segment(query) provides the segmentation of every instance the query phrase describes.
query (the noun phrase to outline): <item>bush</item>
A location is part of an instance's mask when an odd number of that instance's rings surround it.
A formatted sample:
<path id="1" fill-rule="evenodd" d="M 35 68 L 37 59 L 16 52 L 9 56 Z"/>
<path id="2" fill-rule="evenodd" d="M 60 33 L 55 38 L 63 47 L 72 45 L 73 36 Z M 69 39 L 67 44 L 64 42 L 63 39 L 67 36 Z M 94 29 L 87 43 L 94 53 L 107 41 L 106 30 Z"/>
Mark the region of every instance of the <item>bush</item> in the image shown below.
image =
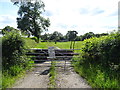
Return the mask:
<path id="1" fill-rule="evenodd" d="M 21 36 L 20 36 L 18 32 L 14 31 L 7 33 L 2 39 L 2 65 L 4 70 L 7 69 L 8 69 L 12 66 L 19 65 L 17 66 L 22 66 L 20 65 L 25 66 L 27 63 L 27 59 L 26 61 L 27 57 L 25 55 L 25 46 L 24 48 L 25 43 Z"/>
<path id="2" fill-rule="evenodd" d="M 11 32 L 6 33 L 4 37 L 2 37 L 2 45 L 1 44 L 0 47 L 2 46 L 2 85 L 2 89 L 4 89 L 8 87 L 10 88 L 13 84 L 14 82 L 15 84 L 15 80 L 22 76 L 26 70 L 31 68 L 31 64 L 29 64 L 34 62 L 29 60 L 31 59 L 29 58 L 25 55 L 26 53 L 26 48 L 29 48 L 25 46 L 28 45 L 29 40 L 20 36 L 19 32 L 15 31 L 11 31 Z M 31 44 L 31 41 L 30 42 Z"/>
<path id="3" fill-rule="evenodd" d="M 84 45 L 80 53 L 80 57 L 78 62 L 74 62 L 75 70 L 88 80 L 88 81 L 92 87 L 99 88 L 118 88 L 120 85 L 120 77 L 119 79 L 120 73 L 120 33 L 118 32 L 114 32 L 116 33 L 111 33 L 110 35 L 101 37 L 99 38 L 95 38 L 87 39 L 84 41 Z"/>
<path id="4" fill-rule="evenodd" d="M 117 33 L 113 34 L 108 35 L 110 36 L 106 36 L 99 38 L 93 38 L 86 40 L 85 41 L 85 45 L 83 49 L 82 49 L 84 53 L 83 57 L 88 58 L 87 61 L 88 62 L 92 63 L 91 64 L 95 63 L 99 64 L 103 66 L 104 66 L 108 65 L 106 66 L 111 67 L 111 65 L 118 65 L 120 64 L 119 60 L 120 62 L 120 56 L 119 58 L 120 54 L 120 33 Z"/>

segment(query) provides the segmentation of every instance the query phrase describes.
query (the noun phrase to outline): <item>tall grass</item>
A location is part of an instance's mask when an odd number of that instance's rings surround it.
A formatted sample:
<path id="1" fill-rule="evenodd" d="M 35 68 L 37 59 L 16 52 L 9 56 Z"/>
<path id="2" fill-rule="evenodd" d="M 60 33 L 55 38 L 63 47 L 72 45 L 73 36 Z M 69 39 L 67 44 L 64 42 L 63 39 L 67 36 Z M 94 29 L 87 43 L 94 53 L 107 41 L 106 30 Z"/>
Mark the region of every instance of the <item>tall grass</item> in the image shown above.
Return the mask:
<path id="1" fill-rule="evenodd" d="M 49 75 L 50 79 L 49 77 L 49 82 L 50 88 L 55 88 L 56 86 L 56 82 L 55 84 L 56 78 L 56 71 L 55 67 L 56 63 L 55 61 L 51 61 L 50 74 Z"/>

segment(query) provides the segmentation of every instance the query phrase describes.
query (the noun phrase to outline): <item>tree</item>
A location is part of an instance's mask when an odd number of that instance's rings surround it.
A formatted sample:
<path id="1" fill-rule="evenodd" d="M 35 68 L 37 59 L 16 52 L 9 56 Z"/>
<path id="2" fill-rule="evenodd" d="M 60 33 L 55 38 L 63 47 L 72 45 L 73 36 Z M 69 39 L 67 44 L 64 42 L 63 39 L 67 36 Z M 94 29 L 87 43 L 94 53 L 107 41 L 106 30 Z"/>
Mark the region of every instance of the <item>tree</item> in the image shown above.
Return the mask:
<path id="1" fill-rule="evenodd" d="M 41 38 L 44 42 L 45 41 L 49 40 L 49 34 L 44 33 L 46 34 L 42 35 L 41 34 Z"/>
<path id="2" fill-rule="evenodd" d="M 90 39 L 88 38 L 94 37 L 94 33 L 93 32 L 89 32 L 85 34 L 84 35 L 85 40 L 86 39 Z"/>
<path id="3" fill-rule="evenodd" d="M 50 25 L 50 22 L 48 18 L 46 20 L 41 14 L 45 11 L 44 8 L 45 6 L 43 2 L 41 0 L 38 2 L 33 2 L 35 3 L 28 2 L 24 2 L 20 3 L 20 5 L 18 13 L 19 17 L 17 19 L 17 23 L 18 27 L 16 28 L 18 28 L 22 31 L 27 31 L 25 32 L 29 31 L 33 36 L 37 37 L 39 43 L 39 40 L 40 36 L 43 31 L 47 31 L 47 29 Z M 15 3 L 13 4 L 17 4 L 19 3 Z"/>
<path id="4" fill-rule="evenodd" d="M 54 31 L 50 38 L 51 41 L 52 39 L 55 43 L 55 45 L 57 41 L 61 41 L 60 40 L 63 36 L 60 32 L 56 31 Z"/>
<path id="5" fill-rule="evenodd" d="M 80 35 L 79 37 L 81 42 L 82 41 L 86 39 L 88 39 L 94 37 L 98 37 L 99 39 L 99 37 L 108 35 L 108 33 L 95 34 L 92 32 L 88 32 L 88 33 L 83 34 L 85 35 Z"/>
<path id="6" fill-rule="evenodd" d="M 71 44 L 70 44 L 70 50 L 72 48 L 74 49 L 74 45 L 75 45 L 75 39 L 76 39 L 78 32 L 73 30 L 73 31 L 69 31 L 67 32 L 66 37 L 68 40 L 71 41 Z M 73 45 L 72 44 L 73 40 L 74 42 Z M 72 47 L 73 46 L 73 47 Z"/>

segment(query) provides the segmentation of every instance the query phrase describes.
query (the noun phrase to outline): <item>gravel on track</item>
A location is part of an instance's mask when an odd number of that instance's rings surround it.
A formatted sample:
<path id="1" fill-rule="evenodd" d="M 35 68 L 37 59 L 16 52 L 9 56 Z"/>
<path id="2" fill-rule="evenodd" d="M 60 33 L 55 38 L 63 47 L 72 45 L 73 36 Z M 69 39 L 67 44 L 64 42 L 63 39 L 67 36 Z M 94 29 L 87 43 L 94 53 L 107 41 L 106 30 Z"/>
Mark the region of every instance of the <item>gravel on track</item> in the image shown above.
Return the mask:
<path id="1" fill-rule="evenodd" d="M 57 88 L 90 88 L 92 87 L 88 85 L 87 81 L 86 81 L 79 75 L 74 71 L 73 66 L 72 68 L 70 64 L 66 64 L 66 65 L 65 69 L 63 64 L 63 66 L 61 67 L 57 67 L 57 81 L 56 79 Z M 69 63 L 71 62 L 67 62 L 65 63 Z M 64 64 L 64 61 L 63 63 Z"/>
<path id="2" fill-rule="evenodd" d="M 48 86 L 49 80 L 49 68 L 51 67 L 44 66 L 47 64 L 43 63 L 41 64 L 36 64 L 34 69 L 33 70 L 33 71 L 27 73 L 24 78 L 23 78 L 19 80 L 14 84 L 13 88 L 49 88 L 49 84 Z M 51 63 L 47 62 L 45 62 L 49 64 Z"/>
<path id="3" fill-rule="evenodd" d="M 23 78 L 19 80 L 14 84 L 13 88 L 49 88 L 49 74 L 50 64 L 52 63 L 48 62 L 47 62 L 40 64 L 36 64 L 34 69 L 33 70 L 33 71 L 27 73 L 24 78 Z M 56 67 L 57 72 L 56 81 L 56 88 L 91 88 L 91 86 L 89 86 L 86 80 L 85 80 L 79 75 L 75 72 L 69 61 L 65 62 L 67 63 L 65 69 L 64 66 L 65 65 L 64 61 L 60 61 L 58 62 L 62 64 L 60 65 L 61 64 L 57 64 L 58 67 Z"/>

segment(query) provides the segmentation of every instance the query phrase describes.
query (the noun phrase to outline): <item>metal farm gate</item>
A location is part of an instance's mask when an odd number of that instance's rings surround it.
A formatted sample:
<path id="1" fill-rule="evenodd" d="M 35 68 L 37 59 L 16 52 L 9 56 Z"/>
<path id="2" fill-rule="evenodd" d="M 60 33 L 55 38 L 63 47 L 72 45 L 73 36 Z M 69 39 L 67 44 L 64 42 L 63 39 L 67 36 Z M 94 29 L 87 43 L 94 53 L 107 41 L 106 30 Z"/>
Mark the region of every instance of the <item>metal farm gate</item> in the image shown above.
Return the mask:
<path id="1" fill-rule="evenodd" d="M 51 64 L 51 61 L 64 61 L 64 67 L 66 67 L 66 64 L 69 64 L 67 63 L 66 62 L 71 60 L 74 55 L 79 55 L 79 53 L 75 53 L 72 51 L 77 50 L 81 50 L 79 49 L 55 49 L 54 47 L 50 47 L 47 49 L 38 49 L 32 48 L 34 49 L 29 49 L 29 51 L 26 55 L 31 57 L 34 62 L 34 64 L 40 64 L 38 63 L 48 62 L 47 65 L 48 63 Z M 59 63 L 57 63 L 58 65 L 59 67 Z"/>

